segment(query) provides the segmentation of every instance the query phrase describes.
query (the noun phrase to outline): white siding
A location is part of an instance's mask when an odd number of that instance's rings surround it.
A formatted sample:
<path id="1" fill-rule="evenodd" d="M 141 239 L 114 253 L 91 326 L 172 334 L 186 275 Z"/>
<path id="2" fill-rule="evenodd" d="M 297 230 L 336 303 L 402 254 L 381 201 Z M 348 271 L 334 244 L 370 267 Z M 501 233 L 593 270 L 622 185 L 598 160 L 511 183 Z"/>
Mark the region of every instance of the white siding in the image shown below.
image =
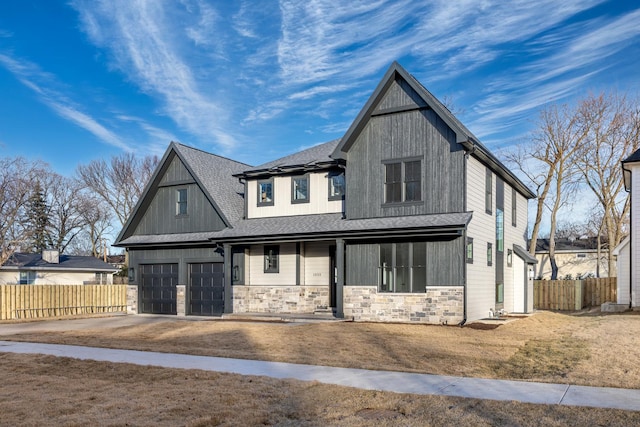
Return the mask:
<path id="1" fill-rule="evenodd" d="M 632 171 L 631 210 L 633 216 L 631 219 L 632 223 L 631 230 L 631 282 L 631 299 L 633 307 L 640 307 L 640 302 L 638 297 L 640 296 L 640 282 L 639 278 L 640 270 L 640 197 L 640 165 L 633 163 L 626 166 Z"/>
<path id="2" fill-rule="evenodd" d="M 467 182 L 466 186 L 467 198 L 467 210 L 474 213 L 468 226 L 467 236 L 473 239 L 473 264 L 467 264 L 467 321 L 488 317 L 489 309 L 495 308 L 495 263 L 492 267 L 487 265 L 487 242 L 495 244 L 495 202 L 491 216 L 485 212 L 485 189 L 486 167 L 473 157 L 469 157 L 467 161 Z M 493 193 L 495 198 L 495 175 L 493 181 Z"/>
<path id="3" fill-rule="evenodd" d="M 279 273 L 264 273 L 264 245 L 258 245 L 251 246 L 249 253 L 249 267 L 248 274 L 249 278 L 248 285 L 296 285 L 296 254 L 295 243 L 279 244 Z"/>
<path id="4" fill-rule="evenodd" d="M 467 161 L 467 211 L 473 212 L 473 216 L 467 230 L 467 236 L 473 238 L 474 248 L 474 257 L 473 264 L 467 264 L 467 321 L 488 317 L 489 309 L 495 309 L 495 261 L 492 266 L 487 266 L 487 243 L 492 243 L 494 262 L 496 247 L 495 200 L 497 179 L 495 173 L 492 180 L 493 192 L 492 214 L 485 213 L 485 190 L 486 168 L 482 163 L 473 157 L 469 157 Z M 514 310 L 514 292 L 513 267 L 509 267 L 507 263 L 508 250 L 513 250 L 514 243 L 526 249 L 527 211 L 527 199 L 516 191 L 516 213 L 517 217 L 516 226 L 512 226 L 512 190 L 510 185 L 505 181 L 504 186 L 504 309 L 509 312 Z"/>
<path id="5" fill-rule="evenodd" d="M 304 273 L 302 276 L 304 280 L 303 284 L 316 286 L 323 285 L 329 285 L 330 279 L 329 243 L 305 243 L 304 262 Z"/>
<path id="6" fill-rule="evenodd" d="M 307 203 L 291 203 L 291 176 L 278 176 L 274 177 L 274 206 L 258 206 L 257 180 L 249 180 L 247 183 L 247 218 L 254 218 L 284 216 L 302 215 L 332 213 L 338 213 L 342 212 L 343 204 L 343 200 L 328 200 L 328 172 L 309 173 L 309 193 L 310 201 Z"/>
<path id="7" fill-rule="evenodd" d="M 625 239 L 616 249 L 617 253 L 617 304 L 624 304 L 628 305 L 630 301 L 629 295 L 630 267 L 629 263 L 630 257 L 630 249 L 629 240 Z"/>

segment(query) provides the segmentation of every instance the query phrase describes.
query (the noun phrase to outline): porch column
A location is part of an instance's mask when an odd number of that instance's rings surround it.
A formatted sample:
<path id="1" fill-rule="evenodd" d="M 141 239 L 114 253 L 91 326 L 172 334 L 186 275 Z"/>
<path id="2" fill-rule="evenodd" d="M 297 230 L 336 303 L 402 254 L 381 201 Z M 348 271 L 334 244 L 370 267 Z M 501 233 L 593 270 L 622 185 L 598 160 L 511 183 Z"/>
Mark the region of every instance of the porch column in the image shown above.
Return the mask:
<path id="1" fill-rule="evenodd" d="M 227 243 L 223 245 L 224 253 L 223 260 L 224 258 L 224 313 L 233 313 L 232 287 L 232 283 L 233 279 L 232 274 L 232 250 L 231 245 Z"/>
<path id="2" fill-rule="evenodd" d="M 343 296 L 344 294 L 343 289 L 345 282 L 345 248 L 344 239 L 336 239 L 336 287 L 336 311 L 335 316 L 338 318 L 344 318 L 344 305 Z"/>

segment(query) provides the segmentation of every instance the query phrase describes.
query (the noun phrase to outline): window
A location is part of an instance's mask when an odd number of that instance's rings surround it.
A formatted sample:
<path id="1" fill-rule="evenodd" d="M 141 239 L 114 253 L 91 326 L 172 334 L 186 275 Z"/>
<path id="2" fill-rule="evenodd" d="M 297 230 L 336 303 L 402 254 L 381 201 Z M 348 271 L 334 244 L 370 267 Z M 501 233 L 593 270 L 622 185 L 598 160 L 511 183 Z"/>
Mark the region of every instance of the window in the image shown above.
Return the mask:
<path id="1" fill-rule="evenodd" d="M 405 170 L 404 186 L 405 188 L 405 201 L 421 201 L 421 160 L 404 162 Z"/>
<path id="2" fill-rule="evenodd" d="M 466 241 L 466 262 L 470 264 L 474 263 L 473 262 L 473 238 L 467 238 Z"/>
<path id="3" fill-rule="evenodd" d="M 504 303 L 504 284 L 502 283 L 496 283 L 496 296 L 495 300 L 496 304 L 500 304 Z"/>
<path id="4" fill-rule="evenodd" d="M 291 177 L 292 189 L 292 203 L 309 203 L 309 174 L 301 177 Z"/>
<path id="5" fill-rule="evenodd" d="M 497 252 L 504 252 L 504 212 L 500 209 L 496 209 L 496 234 Z"/>
<path id="6" fill-rule="evenodd" d="M 181 216 L 187 215 L 187 196 L 188 194 L 187 189 L 178 189 L 176 193 L 177 198 L 176 207 L 176 215 Z"/>
<path id="7" fill-rule="evenodd" d="M 508 267 L 512 267 L 513 261 L 513 251 L 510 249 L 508 249 L 507 254 L 507 265 Z"/>
<path id="8" fill-rule="evenodd" d="M 488 266 L 492 266 L 492 253 L 493 255 L 492 247 L 492 243 L 487 243 L 487 264 Z"/>
<path id="9" fill-rule="evenodd" d="M 578 253 L 576 254 L 577 258 L 586 258 L 586 253 Z"/>
<path id="10" fill-rule="evenodd" d="M 100 272 L 96 272 L 95 275 L 95 282 L 98 284 L 108 284 L 108 278 L 107 273 Z"/>
<path id="11" fill-rule="evenodd" d="M 345 177 L 344 173 L 331 172 L 328 176 L 329 187 L 328 198 L 330 200 L 339 200 L 344 199 L 345 191 Z"/>
<path id="12" fill-rule="evenodd" d="M 268 179 L 270 180 L 258 181 L 258 206 L 272 206 L 274 203 L 273 193 L 274 187 L 273 179 Z"/>
<path id="13" fill-rule="evenodd" d="M 426 243 L 422 242 L 405 242 L 401 243 L 389 243 L 380 245 L 379 286 L 381 292 L 408 293 L 422 293 L 426 292 Z"/>
<path id="14" fill-rule="evenodd" d="M 402 201 L 402 193 L 401 170 L 401 163 L 391 163 L 385 165 L 385 203 L 396 203 Z"/>
<path id="15" fill-rule="evenodd" d="M 422 200 L 422 173 L 421 160 L 414 160 L 390 162 L 384 164 L 385 168 L 385 203 L 418 202 Z"/>
<path id="16" fill-rule="evenodd" d="M 485 191 L 485 210 L 487 214 L 492 214 L 492 200 L 493 196 L 492 191 L 493 186 L 492 183 L 492 172 L 488 169 L 486 170 Z"/>
<path id="17" fill-rule="evenodd" d="M 512 226 L 516 227 L 517 225 L 517 194 L 516 190 L 512 187 L 512 192 L 511 203 L 512 201 L 511 208 L 512 222 Z"/>
<path id="18" fill-rule="evenodd" d="M 279 273 L 279 246 L 276 245 L 264 246 L 264 273 Z"/>
<path id="19" fill-rule="evenodd" d="M 36 275 L 34 271 L 23 271 L 19 273 L 20 277 L 19 278 L 19 284 L 33 284 L 35 283 Z"/>

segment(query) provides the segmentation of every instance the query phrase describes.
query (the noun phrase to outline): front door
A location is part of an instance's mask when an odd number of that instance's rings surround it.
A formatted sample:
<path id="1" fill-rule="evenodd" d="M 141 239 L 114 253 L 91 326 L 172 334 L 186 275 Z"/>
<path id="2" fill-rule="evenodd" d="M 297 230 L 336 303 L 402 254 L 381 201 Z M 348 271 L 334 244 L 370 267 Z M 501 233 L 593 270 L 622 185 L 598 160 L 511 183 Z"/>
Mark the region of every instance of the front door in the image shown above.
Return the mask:
<path id="1" fill-rule="evenodd" d="M 330 284 L 330 295 L 329 293 L 330 306 L 334 308 L 336 307 L 336 290 L 337 286 L 336 255 L 336 246 L 329 246 L 329 257 L 330 261 L 329 264 L 330 272 L 329 270 Z"/>

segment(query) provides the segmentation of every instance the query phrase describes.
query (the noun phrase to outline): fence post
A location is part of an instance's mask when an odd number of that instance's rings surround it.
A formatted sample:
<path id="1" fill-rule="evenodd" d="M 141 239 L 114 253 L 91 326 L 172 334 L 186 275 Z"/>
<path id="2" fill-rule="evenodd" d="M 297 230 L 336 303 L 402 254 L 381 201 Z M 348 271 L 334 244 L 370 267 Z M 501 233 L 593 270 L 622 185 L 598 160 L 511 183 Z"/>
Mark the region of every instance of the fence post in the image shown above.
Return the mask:
<path id="1" fill-rule="evenodd" d="M 579 311 L 582 309 L 582 305 L 584 289 L 583 281 L 581 280 L 577 280 L 574 284 L 575 292 L 574 309 L 575 311 Z"/>

